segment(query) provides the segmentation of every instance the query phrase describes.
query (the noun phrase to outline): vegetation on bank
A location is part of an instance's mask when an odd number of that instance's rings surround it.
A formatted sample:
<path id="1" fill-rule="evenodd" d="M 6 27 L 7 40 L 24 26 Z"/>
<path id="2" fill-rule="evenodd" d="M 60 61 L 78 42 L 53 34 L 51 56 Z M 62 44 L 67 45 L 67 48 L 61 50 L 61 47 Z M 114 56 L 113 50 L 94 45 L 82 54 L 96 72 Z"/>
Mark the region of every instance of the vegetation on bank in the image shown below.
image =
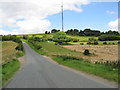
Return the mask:
<path id="1" fill-rule="evenodd" d="M 17 59 L 13 59 L 11 60 L 6 63 L 2 65 L 2 85 L 4 85 L 15 73 L 20 67 L 20 63 Z"/>
<path id="2" fill-rule="evenodd" d="M 118 69 L 118 67 L 114 68 L 109 65 L 105 64 L 99 64 L 101 63 L 97 64 L 93 64 L 89 62 L 84 61 L 83 59 L 79 59 L 70 57 L 62 56 L 56 56 L 58 57 L 54 57 L 53 59 L 58 62 L 58 63 L 72 68 L 82 71 L 92 74 L 102 77 L 109 80 L 115 81 L 120 83 L 120 77 L 118 81 L 118 73 L 120 76 L 120 73 Z"/>
<path id="3" fill-rule="evenodd" d="M 2 44 L 2 54 L 1 52 L 2 56 L 2 62 L 0 64 L 2 64 L 6 63 L 16 57 L 16 52 L 15 48 L 17 47 L 17 43 L 10 41 L 3 41 Z"/>
<path id="4" fill-rule="evenodd" d="M 20 67 L 20 63 L 18 59 L 16 59 L 24 55 L 26 53 L 24 51 L 16 50 L 16 48 L 18 44 L 12 41 L 3 41 L 2 44 L 2 60 L 1 64 L 2 66 L 0 70 L 2 71 L 0 74 L 0 75 L 2 78 L 2 85 L 4 85 L 15 73 Z"/>
<path id="5" fill-rule="evenodd" d="M 18 59 L 16 59 L 24 55 L 25 54 L 25 50 L 24 52 L 22 41 L 17 36 L 13 35 L 5 35 L 7 36 L 2 36 L 2 61 L 1 63 L 2 67 L 1 69 L 2 73 L 1 71 L 0 76 L 2 76 L 2 85 L 4 85 L 15 73 L 20 67 L 20 63 Z"/>

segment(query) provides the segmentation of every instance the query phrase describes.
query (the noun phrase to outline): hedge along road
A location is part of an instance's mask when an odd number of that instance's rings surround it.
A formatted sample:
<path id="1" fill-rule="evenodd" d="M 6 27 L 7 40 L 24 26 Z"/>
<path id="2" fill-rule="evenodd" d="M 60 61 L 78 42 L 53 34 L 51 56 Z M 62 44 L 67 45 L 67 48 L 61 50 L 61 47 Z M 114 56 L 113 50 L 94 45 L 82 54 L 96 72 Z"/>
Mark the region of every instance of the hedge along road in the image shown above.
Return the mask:
<path id="1" fill-rule="evenodd" d="M 37 53 L 32 49 L 25 43 L 23 43 L 26 53 L 26 62 L 23 66 L 16 74 L 3 88 L 113 88 L 116 86 L 113 86 L 102 81 L 95 79 L 88 75 L 87 76 L 81 73 L 82 72 L 78 73 L 71 69 L 68 69 L 42 56 Z"/>

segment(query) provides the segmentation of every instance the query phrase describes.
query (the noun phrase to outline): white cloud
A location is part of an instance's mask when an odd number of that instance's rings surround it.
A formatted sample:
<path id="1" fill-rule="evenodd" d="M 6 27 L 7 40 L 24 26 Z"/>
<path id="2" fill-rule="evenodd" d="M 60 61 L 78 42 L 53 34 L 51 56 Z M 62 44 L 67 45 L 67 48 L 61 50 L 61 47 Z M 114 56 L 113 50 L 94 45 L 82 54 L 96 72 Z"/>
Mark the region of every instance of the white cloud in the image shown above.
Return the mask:
<path id="1" fill-rule="evenodd" d="M 7 35 L 9 34 L 16 35 L 21 33 L 17 30 L 13 29 L 12 31 L 8 31 L 6 30 L 0 29 L 0 35 Z M 24 32 L 21 34 L 26 34 Z"/>
<path id="2" fill-rule="evenodd" d="M 49 15 L 51 15 L 56 14 L 61 12 L 61 0 L 1 0 L 0 5 L 0 27 L 3 27 L 5 25 L 13 27 L 18 27 L 20 28 L 16 30 L 12 30 L 10 33 L 12 32 L 19 33 L 34 33 L 43 32 L 47 30 L 51 24 L 51 22 L 46 19 Z M 77 12 L 81 12 L 83 11 L 82 8 L 79 8 L 77 7 L 81 5 L 85 5 L 89 4 L 88 0 L 64 0 L 64 10 L 72 10 Z M 4 31 L 4 33 L 9 33 L 8 31 L 2 30 L 0 30 L 0 31 Z"/>
<path id="3" fill-rule="evenodd" d="M 88 0 L 91 2 L 119 2 L 119 0 Z"/>
<path id="4" fill-rule="evenodd" d="M 116 12 L 115 11 L 111 11 L 107 10 L 106 13 L 111 14 L 115 14 Z"/>
<path id="5" fill-rule="evenodd" d="M 114 20 L 116 21 L 110 21 L 108 24 L 109 30 L 118 31 L 118 19 Z M 119 18 L 119 20 L 120 20 L 120 19 Z"/>

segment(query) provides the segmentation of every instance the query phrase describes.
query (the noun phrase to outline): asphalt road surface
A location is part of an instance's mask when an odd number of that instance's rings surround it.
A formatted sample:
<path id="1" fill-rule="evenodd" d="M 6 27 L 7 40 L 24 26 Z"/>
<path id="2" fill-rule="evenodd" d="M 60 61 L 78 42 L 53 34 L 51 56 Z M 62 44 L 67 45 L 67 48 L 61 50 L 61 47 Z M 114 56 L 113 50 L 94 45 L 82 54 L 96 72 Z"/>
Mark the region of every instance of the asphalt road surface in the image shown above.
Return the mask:
<path id="1" fill-rule="evenodd" d="M 4 87 L 5 88 L 113 88 L 115 87 L 107 83 L 95 79 L 90 76 L 87 76 L 81 73 L 78 73 L 73 70 L 69 69 L 66 68 L 58 64 L 57 64 L 46 58 L 41 55 L 40 55 L 33 50 L 25 43 L 24 44 L 23 42 L 26 53 L 26 62 L 22 67 L 15 75 Z"/>

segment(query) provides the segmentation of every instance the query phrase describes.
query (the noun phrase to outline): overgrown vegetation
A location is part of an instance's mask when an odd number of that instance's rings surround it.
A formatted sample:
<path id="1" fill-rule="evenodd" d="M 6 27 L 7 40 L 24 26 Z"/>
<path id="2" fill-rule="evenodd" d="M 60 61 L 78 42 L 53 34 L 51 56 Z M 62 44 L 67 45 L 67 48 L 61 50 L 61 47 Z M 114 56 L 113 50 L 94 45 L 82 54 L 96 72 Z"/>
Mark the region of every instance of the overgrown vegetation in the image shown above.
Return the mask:
<path id="1" fill-rule="evenodd" d="M 23 47 L 22 42 L 19 37 L 18 37 L 15 35 L 5 35 L 3 36 L 2 37 L 2 41 L 12 41 L 18 43 L 18 47 L 17 45 L 16 50 L 20 50 L 23 51 Z"/>
<path id="2" fill-rule="evenodd" d="M 15 49 L 16 48 L 18 44 L 12 41 L 5 41 L 3 42 L 2 43 L 2 47 L 3 45 L 2 50 L 2 60 L 1 64 L 2 66 L 1 70 L 2 72 L 0 74 L 2 78 L 2 84 L 4 85 L 14 74 L 19 68 L 20 66 L 20 62 L 16 59 L 24 55 L 25 52 L 24 51 L 20 51 Z"/>
<path id="3" fill-rule="evenodd" d="M 112 80 L 120 83 L 120 77 L 118 81 L 118 74 L 120 74 L 119 69 L 118 71 L 118 67 L 116 68 L 113 67 L 108 64 L 105 63 L 93 64 L 87 61 L 85 61 L 82 59 L 77 59 L 73 57 L 70 57 L 66 56 L 68 57 L 64 56 L 59 56 L 52 58 L 60 64 L 73 68 L 78 70 L 87 72 L 88 73 L 96 75 L 102 77 L 106 79 Z M 120 63 L 119 64 L 120 66 Z"/>
<path id="4" fill-rule="evenodd" d="M 99 36 L 98 40 L 103 41 L 111 41 L 116 40 L 120 40 L 120 36 L 114 35 L 101 35 L 103 36 Z"/>
<path id="5" fill-rule="evenodd" d="M 11 60 L 16 57 L 16 52 L 17 52 L 15 48 L 17 47 L 17 43 L 16 43 L 12 41 L 6 41 L 2 42 L 2 54 L 1 52 L 2 56 L 2 61 L 1 59 L 2 63 L 1 61 L 0 64 L 3 64 Z"/>
<path id="6" fill-rule="evenodd" d="M 29 38 L 28 42 L 32 44 L 35 48 L 36 49 L 38 50 L 42 48 L 43 47 L 39 45 L 39 42 L 42 41 L 39 37 L 32 37 L 30 38 Z"/>
<path id="7" fill-rule="evenodd" d="M 2 65 L 2 84 L 4 85 L 14 74 L 20 67 L 20 62 L 18 60 L 14 59 L 12 60 L 11 60 L 8 62 Z"/>
<path id="8" fill-rule="evenodd" d="M 2 56 L 3 54 L 2 59 L 2 63 L 1 61 L 2 69 L 2 74 L 1 72 L 2 76 L 1 74 L 2 78 L 2 85 L 4 85 L 14 74 L 20 67 L 20 62 L 16 59 L 24 55 L 25 52 L 24 51 L 22 42 L 19 37 L 18 37 L 15 35 L 5 35 L 3 36 L 2 37 L 2 45 L 3 43 L 2 52 Z"/>
<path id="9" fill-rule="evenodd" d="M 85 49 L 83 53 L 85 55 L 90 55 L 90 53 L 88 49 Z"/>

